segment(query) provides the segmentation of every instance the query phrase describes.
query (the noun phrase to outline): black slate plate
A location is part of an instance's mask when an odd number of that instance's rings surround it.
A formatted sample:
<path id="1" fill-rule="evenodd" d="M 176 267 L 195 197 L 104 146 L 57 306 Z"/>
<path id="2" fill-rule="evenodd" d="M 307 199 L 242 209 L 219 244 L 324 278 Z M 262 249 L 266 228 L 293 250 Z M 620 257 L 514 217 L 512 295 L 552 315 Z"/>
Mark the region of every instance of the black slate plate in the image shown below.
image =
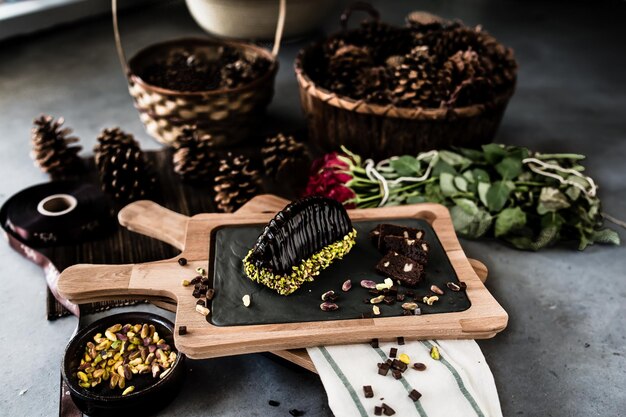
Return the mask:
<path id="1" fill-rule="evenodd" d="M 360 287 L 359 282 L 364 279 L 383 282 L 384 278 L 375 272 L 374 266 L 383 257 L 370 242 L 369 233 L 380 221 L 361 221 L 353 224 L 357 231 L 356 245 L 343 260 L 335 262 L 312 281 L 305 284 L 290 296 L 283 296 L 247 278 L 243 271 L 242 260 L 252 246 L 263 229 L 262 225 L 224 227 L 214 231 L 214 263 L 213 285 L 216 294 L 212 304 L 210 322 L 215 325 L 222 326 L 304 322 L 361 318 L 362 313 L 372 311 L 372 305 L 364 303 L 364 299 L 372 297 L 366 289 Z M 384 222 L 419 228 L 426 231 L 426 239 L 431 249 L 429 263 L 426 268 L 426 280 L 413 290 L 419 297 L 430 293 L 429 288 L 434 283 L 446 292 L 433 306 L 418 303 L 423 314 L 443 313 L 464 311 L 470 307 L 470 302 L 465 292 L 453 292 L 447 289 L 445 284 L 449 281 L 458 282 L 458 278 L 439 240 L 430 225 L 422 219 L 397 219 Z M 341 295 L 338 301 L 339 310 L 332 312 L 320 311 L 321 295 L 328 290 L 333 290 Z M 380 317 L 402 316 L 401 303 L 397 302 L 393 305 L 379 304 L 381 311 Z M 347 279 L 351 279 L 354 287 L 348 292 L 341 292 L 341 285 Z M 248 293 L 252 299 L 251 307 L 245 308 L 242 303 L 242 297 Z M 400 293 L 409 288 L 400 287 Z"/>

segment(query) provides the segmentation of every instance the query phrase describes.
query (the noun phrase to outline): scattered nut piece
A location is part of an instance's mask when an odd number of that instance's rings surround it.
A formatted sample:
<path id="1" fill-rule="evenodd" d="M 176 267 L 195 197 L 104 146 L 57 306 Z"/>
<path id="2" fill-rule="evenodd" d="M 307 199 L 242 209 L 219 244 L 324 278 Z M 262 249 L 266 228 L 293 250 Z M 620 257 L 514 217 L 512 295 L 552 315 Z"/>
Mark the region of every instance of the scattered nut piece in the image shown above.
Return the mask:
<path id="1" fill-rule="evenodd" d="M 210 310 L 206 307 L 198 304 L 195 308 L 196 311 L 205 316 L 208 316 L 210 312 Z"/>
<path id="2" fill-rule="evenodd" d="M 133 392 L 135 388 L 134 386 L 129 386 L 122 392 L 122 396 L 125 396 Z"/>
<path id="3" fill-rule="evenodd" d="M 185 266 L 187 263 L 187 259 L 183 257 L 180 257 L 178 260 L 178 264 L 181 266 Z"/>
<path id="4" fill-rule="evenodd" d="M 377 305 L 373 305 L 372 308 L 373 314 L 376 315 L 380 315 L 380 309 Z"/>
<path id="5" fill-rule="evenodd" d="M 443 295 L 444 293 L 445 292 L 436 285 L 431 285 L 430 290 L 434 293 L 439 295 Z"/>
<path id="6" fill-rule="evenodd" d="M 332 290 L 329 290 L 322 294 L 321 299 L 322 301 L 326 301 L 333 297 L 335 294 L 336 293 Z"/>
<path id="7" fill-rule="evenodd" d="M 408 355 L 403 353 L 399 355 L 398 359 L 402 362 L 408 365 L 410 363 L 410 359 Z"/>
<path id="8" fill-rule="evenodd" d="M 449 289 L 453 291 L 458 292 L 461 290 L 461 287 L 457 284 L 454 282 L 447 282 L 446 285 Z"/>
<path id="9" fill-rule="evenodd" d="M 401 307 L 405 310 L 412 311 L 416 310 L 418 306 L 417 305 L 416 303 L 410 302 L 405 302 L 407 303 L 403 303 Z"/>
<path id="10" fill-rule="evenodd" d="M 250 295 L 247 294 L 242 297 L 242 300 L 244 307 L 249 307 L 251 303 L 251 299 Z"/>
<path id="11" fill-rule="evenodd" d="M 439 297 L 435 295 L 436 296 L 427 296 L 423 297 L 423 302 L 427 304 L 428 305 L 432 306 L 435 302 L 439 300 Z"/>
<path id="12" fill-rule="evenodd" d="M 182 286 L 185 286 L 186 287 L 190 285 L 190 281 L 186 279 L 183 279 L 182 282 Z"/>
<path id="13" fill-rule="evenodd" d="M 370 303 L 373 304 L 377 304 L 383 301 L 385 297 L 384 295 L 380 295 L 376 297 L 370 299 Z"/>
<path id="14" fill-rule="evenodd" d="M 346 292 L 350 290 L 352 286 L 352 283 L 350 279 L 347 279 L 342 285 L 342 291 Z"/>
<path id="15" fill-rule="evenodd" d="M 430 355 L 432 359 L 436 360 L 440 360 L 440 354 L 439 349 L 435 346 L 433 346 L 430 351 Z"/>
<path id="16" fill-rule="evenodd" d="M 374 281 L 368 280 L 361 280 L 360 282 L 360 286 L 367 289 L 374 289 L 376 288 L 376 284 Z"/>
<path id="17" fill-rule="evenodd" d="M 198 267 L 197 269 L 196 267 L 196 272 L 201 275 L 204 276 L 206 273 L 205 269 L 200 267 Z"/>
<path id="18" fill-rule="evenodd" d="M 326 301 L 321 304 L 320 305 L 320 309 L 323 311 L 334 311 L 338 309 L 340 307 L 336 304 L 331 302 Z"/>

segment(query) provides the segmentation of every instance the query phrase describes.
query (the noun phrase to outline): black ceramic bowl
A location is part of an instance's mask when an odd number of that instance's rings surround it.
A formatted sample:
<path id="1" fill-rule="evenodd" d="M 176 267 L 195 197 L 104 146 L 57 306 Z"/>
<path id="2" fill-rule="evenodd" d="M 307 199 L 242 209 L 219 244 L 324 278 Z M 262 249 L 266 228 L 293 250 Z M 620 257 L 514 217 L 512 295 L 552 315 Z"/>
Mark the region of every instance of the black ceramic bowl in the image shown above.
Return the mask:
<path id="1" fill-rule="evenodd" d="M 96 333 L 104 333 L 105 329 L 117 323 L 144 323 L 153 324 L 160 336 L 173 346 L 173 323 L 162 317 L 152 313 L 136 312 L 130 312 L 108 316 L 93 323 L 79 332 L 71 340 L 66 348 L 62 365 L 62 376 L 69 388 L 72 399 L 78 408 L 85 414 L 92 416 L 144 416 L 152 414 L 163 408 L 174 399 L 182 386 L 185 376 L 184 355 L 178 354 L 170 372 L 162 379 L 153 379 L 150 374 L 134 377 L 129 385 L 135 385 L 135 391 L 125 396 L 121 396 L 121 389 L 111 390 L 108 384 L 104 382 L 93 388 L 86 389 L 79 386 L 76 373 L 87 342 L 92 340 Z"/>

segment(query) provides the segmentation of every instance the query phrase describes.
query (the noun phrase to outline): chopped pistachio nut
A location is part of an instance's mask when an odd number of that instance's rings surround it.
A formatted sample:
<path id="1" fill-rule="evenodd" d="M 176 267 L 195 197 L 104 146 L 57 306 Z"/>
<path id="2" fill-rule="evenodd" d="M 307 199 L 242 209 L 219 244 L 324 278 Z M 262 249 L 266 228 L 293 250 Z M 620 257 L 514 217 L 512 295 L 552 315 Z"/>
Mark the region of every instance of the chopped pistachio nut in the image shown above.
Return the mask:
<path id="1" fill-rule="evenodd" d="M 402 362 L 408 365 L 410 362 L 410 358 L 407 354 L 403 353 L 399 355 L 398 359 Z"/>
<path id="2" fill-rule="evenodd" d="M 153 373 L 154 378 L 170 370 L 177 357 L 165 340 L 160 338 L 154 325 L 141 324 L 127 325 L 116 324 L 104 330 L 105 338 L 98 332 L 93 339 L 96 344 L 90 341 L 86 343 L 85 352 L 76 372 L 79 386 L 86 388 L 92 388 L 107 380 L 111 389 L 118 388 L 124 390 L 122 395 L 126 395 L 134 391 L 135 387 L 126 383 L 136 375 L 148 374 Z M 161 352 L 161 356 L 156 356 L 152 351 Z"/>
<path id="3" fill-rule="evenodd" d="M 431 358 L 435 360 L 440 360 L 440 354 L 439 350 L 436 346 L 432 346 L 430 353 Z"/>
<path id="4" fill-rule="evenodd" d="M 245 273 L 250 279 L 278 292 L 281 295 L 288 295 L 294 292 L 305 282 L 313 281 L 314 277 L 319 275 L 320 271 L 326 268 L 336 259 L 341 259 L 351 250 L 355 243 L 356 230 L 354 229 L 341 239 L 323 248 L 307 259 L 303 260 L 299 265 L 292 267 L 293 271 L 289 274 L 279 275 L 265 268 L 259 268 L 250 262 L 249 258 L 253 251 L 251 249 L 243 260 Z"/>

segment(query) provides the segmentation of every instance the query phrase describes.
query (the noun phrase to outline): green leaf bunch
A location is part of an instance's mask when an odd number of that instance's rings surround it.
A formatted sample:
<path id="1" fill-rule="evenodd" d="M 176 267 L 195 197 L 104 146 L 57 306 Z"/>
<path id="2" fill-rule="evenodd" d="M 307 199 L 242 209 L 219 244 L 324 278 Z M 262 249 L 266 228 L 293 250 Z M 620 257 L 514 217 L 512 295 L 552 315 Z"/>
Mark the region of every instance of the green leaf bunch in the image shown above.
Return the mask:
<path id="1" fill-rule="evenodd" d="M 442 150 L 435 154 L 405 155 L 392 158 L 376 170 L 387 180 L 389 188 L 388 198 L 384 205 L 395 205 L 428 202 L 440 203 L 449 207 L 456 232 L 468 238 L 493 237 L 503 240 L 520 249 L 536 251 L 561 241 L 576 241 L 580 250 L 594 243 L 620 245 L 619 235 L 615 231 L 604 226 L 599 198 L 569 184 L 562 184 L 559 180 L 533 172 L 523 161 L 530 157 L 582 173 L 585 167 L 579 162 L 585 157 L 577 154 L 549 154 L 531 153 L 527 148 L 497 144 L 488 144 L 479 149 L 468 149 Z M 375 207 L 380 205 L 384 194 L 379 181 L 373 180 L 364 167 L 359 157 L 351 168 L 352 179 L 348 185 L 355 191 L 357 197 L 352 202 L 359 207 Z M 572 174 L 556 172 L 560 177 L 585 187 L 589 185 L 584 179 Z"/>

